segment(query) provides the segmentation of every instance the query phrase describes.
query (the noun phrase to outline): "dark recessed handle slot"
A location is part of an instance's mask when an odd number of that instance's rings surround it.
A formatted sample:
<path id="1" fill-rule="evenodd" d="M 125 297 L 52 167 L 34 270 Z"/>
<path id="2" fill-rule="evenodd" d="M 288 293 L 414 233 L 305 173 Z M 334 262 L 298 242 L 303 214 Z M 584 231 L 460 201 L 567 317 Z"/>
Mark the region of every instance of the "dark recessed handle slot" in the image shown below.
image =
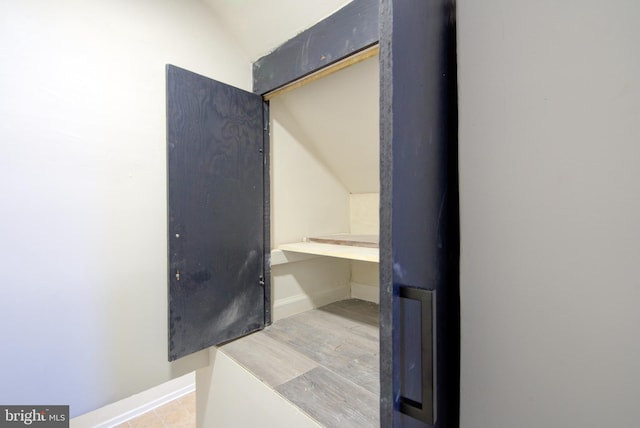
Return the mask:
<path id="1" fill-rule="evenodd" d="M 435 408 L 436 399 L 435 388 L 435 308 L 435 291 L 403 286 L 399 286 L 399 298 L 408 300 L 400 301 L 402 326 L 400 334 L 400 345 L 402 358 L 401 381 L 401 394 L 399 400 L 399 408 L 401 412 L 429 424 L 434 424 L 436 419 Z"/>

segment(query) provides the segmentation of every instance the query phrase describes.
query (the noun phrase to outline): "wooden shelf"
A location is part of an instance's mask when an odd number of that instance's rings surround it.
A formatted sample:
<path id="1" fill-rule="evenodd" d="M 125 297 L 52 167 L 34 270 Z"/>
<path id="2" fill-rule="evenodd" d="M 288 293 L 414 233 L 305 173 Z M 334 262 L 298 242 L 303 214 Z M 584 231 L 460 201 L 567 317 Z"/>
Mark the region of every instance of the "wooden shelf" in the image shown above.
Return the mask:
<path id="1" fill-rule="evenodd" d="M 333 235 L 317 237 L 309 237 L 303 242 L 284 244 L 279 245 L 277 249 L 272 252 L 272 265 L 285 263 L 289 262 L 300 261 L 300 257 L 287 255 L 288 252 L 319 256 L 325 256 L 372 262 L 379 262 L 379 250 L 377 242 L 377 236 L 369 235 L 357 235 L 341 234 L 339 235 Z"/>
<path id="2" fill-rule="evenodd" d="M 314 242 L 332 244 L 346 246 L 350 246 L 372 248 L 379 248 L 379 239 L 378 235 L 367 235 L 345 234 L 333 234 L 331 235 L 307 237 L 304 241 L 309 242 Z"/>

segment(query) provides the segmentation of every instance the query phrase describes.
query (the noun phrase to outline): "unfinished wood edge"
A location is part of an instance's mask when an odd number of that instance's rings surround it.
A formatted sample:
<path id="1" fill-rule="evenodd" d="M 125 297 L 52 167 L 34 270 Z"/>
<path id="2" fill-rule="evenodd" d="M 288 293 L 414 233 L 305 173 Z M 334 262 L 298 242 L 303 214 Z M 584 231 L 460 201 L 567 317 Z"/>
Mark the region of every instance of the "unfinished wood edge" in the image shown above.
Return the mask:
<path id="1" fill-rule="evenodd" d="M 356 64 L 379 54 L 379 46 L 377 42 L 375 44 L 358 52 L 319 70 L 274 90 L 263 95 L 264 101 L 269 101 L 275 97 L 283 94 L 325 77 L 336 72 Z"/>
<path id="2" fill-rule="evenodd" d="M 328 244 L 364 248 L 370 248 L 379 249 L 379 239 L 378 235 L 372 234 L 331 234 L 333 235 L 310 236 L 304 238 L 303 242 L 323 243 Z M 375 238 L 375 240 L 369 239 L 371 238 Z"/>

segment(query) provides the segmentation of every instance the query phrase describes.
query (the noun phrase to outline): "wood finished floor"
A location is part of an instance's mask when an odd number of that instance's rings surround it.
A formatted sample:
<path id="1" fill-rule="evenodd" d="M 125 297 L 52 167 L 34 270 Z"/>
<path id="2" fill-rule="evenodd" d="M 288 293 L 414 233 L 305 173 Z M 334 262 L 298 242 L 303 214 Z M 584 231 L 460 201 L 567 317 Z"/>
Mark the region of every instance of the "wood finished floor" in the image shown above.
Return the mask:
<path id="1" fill-rule="evenodd" d="M 328 427 L 379 427 L 379 346 L 378 305 L 355 299 L 348 299 L 278 321 L 266 329 L 222 346 L 221 350 L 320 423 Z"/>

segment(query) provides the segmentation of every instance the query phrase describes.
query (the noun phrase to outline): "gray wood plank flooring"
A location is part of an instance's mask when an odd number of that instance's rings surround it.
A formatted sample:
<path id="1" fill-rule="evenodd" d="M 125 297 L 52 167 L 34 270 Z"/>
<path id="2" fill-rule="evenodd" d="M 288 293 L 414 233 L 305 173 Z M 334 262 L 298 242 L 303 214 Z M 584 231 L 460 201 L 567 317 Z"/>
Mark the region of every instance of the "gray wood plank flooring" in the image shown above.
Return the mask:
<path id="1" fill-rule="evenodd" d="M 268 385 L 326 427 L 379 427 L 379 358 L 378 305 L 355 299 L 348 299 L 280 320 L 264 330 L 226 344 L 220 349 Z"/>
<path id="2" fill-rule="evenodd" d="M 229 356 L 243 365 L 262 381 L 270 386 L 275 387 L 317 367 L 318 363 L 265 334 L 255 333 L 225 345 L 222 350 Z"/>
<path id="3" fill-rule="evenodd" d="M 338 428 L 349 427 L 359 428 L 364 427 L 375 427 L 379 425 L 379 418 L 377 412 L 372 412 L 373 409 L 377 409 L 378 396 L 356 385 L 324 367 L 320 366 L 280 386 L 276 390 L 325 426 Z"/>

